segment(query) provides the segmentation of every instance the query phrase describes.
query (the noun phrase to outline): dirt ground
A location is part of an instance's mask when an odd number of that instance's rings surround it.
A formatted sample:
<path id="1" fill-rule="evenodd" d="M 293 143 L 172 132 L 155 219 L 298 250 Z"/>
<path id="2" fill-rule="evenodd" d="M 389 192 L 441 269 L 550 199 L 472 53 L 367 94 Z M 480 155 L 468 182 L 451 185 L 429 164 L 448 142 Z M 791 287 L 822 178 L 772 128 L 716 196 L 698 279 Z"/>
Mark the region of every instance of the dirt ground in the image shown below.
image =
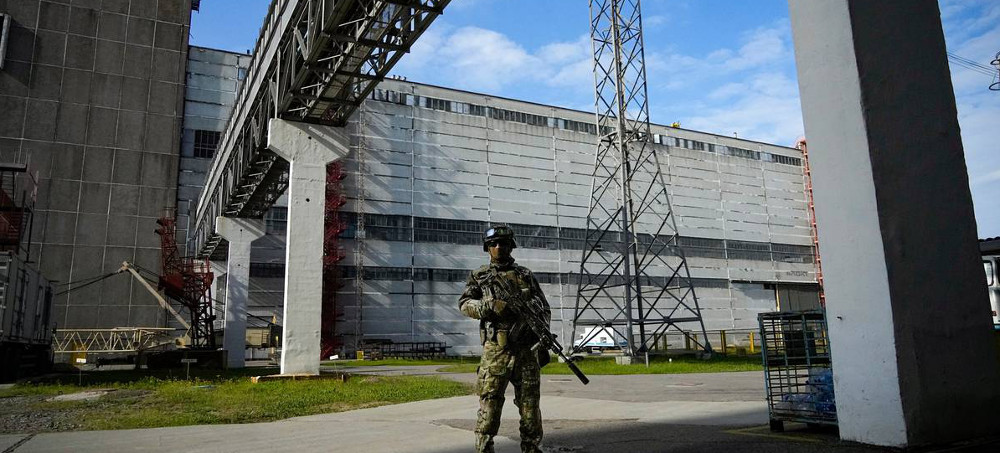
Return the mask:
<path id="1" fill-rule="evenodd" d="M 72 430 L 80 427 L 72 411 L 55 409 L 42 409 L 34 407 L 45 402 L 46 397 L 38 396 L 20 396 L 16 397 L 0 398 L 0 434 L 52 432 Z"/>
<path id="2" fill-rule="evenodd" d="M 118 390 L 98 394 L 90 398 L 83 397 L 74 399 L 85 403 L 73 403 L 65 404 L 53 403 L 53 395 L 40 395 L 6 397 L 0 397 L 0 434 L 27 434 L 78 430 L 83 426 L 81 416 L 84 411 L 80 408 L 82 404 L 99 404 L 103 401 L 122 398 L 133 398 L 140 399 L 146 396 L 149 392 L 136 390 Z M 67 395 L 60 396 L 65 400 Z"/>

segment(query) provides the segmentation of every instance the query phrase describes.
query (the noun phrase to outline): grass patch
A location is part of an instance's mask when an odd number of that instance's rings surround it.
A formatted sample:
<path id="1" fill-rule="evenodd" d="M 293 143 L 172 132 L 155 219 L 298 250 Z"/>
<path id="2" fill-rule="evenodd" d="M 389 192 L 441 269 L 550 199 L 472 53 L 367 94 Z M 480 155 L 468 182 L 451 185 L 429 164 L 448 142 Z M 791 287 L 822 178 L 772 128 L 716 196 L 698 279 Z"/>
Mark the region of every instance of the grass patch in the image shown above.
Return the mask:
<path id="1" fill-rule="evenodd" d="M 30 396 L 23 413 L 71 414 L 76 423 L 69 429 L 122 429 L 207 424 L 264 422 L 299 416 L 342 411 L 422 400 L 472 394 L 472 388 L 468 385 L 433 377 L 416 376 L 382 377 L 370 376 L 350 378 L 346 383 L 339 380 L 270 381 L 253 385 L 245 375 L 261 375 L 261 369 L 210 374 L 191 381 L 146 375 L 140 372 L 99 372 L 86 375 L 87 383 L 83 386 L 56 381 L 14 386 L 0 391 L 0 399 L 21 396 Z M 73 393 L 96 388 L 116 390 L 97 399 L 84 401 L 45 401 L 52 395 Z M 78 376 L 64 376 L 68 380 L 76 380 Z"/>
<path id="2" fill-rule="evenodd" d="M 705 360 L 692 357 L 675 357 L 671 359 L 663 357 L 651 357 L 648 368 L 644 362 L 631 365 L 617 365 L 613 357 L 587 357 L 575 363 L 587 375 L 665 374 L 708 373 L 748 371 L 758 371 L 763 370 L 760 357 L 756 356 L 739 357 L 735 356 L 715 356 L 710 359 Z M 542 374 L 558 375 L 573 374 L 568 366 L 553 359 L 551 363 L 542 369 Z M 444 367 L 438 371 L 459 373 L 466 372 L 475 372 L 478 363 L 453 365 Z"/>

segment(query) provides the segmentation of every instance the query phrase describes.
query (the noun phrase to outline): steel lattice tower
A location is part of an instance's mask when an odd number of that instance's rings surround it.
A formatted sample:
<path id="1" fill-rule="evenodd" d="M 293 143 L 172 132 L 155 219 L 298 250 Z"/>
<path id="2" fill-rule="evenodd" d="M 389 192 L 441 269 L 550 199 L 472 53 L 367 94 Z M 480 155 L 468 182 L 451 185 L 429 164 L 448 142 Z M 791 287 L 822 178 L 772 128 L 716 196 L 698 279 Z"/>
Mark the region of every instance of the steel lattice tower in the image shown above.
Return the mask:
<path id="1" fill-rule="evenodd" d="M 647 143 L 651 139 L 639 0 L 590 0 L 598 134 L 600 138 L 596 152 L 591 195 L 574 315 L 574 333 L 583 328 L 585 335 L 577 350 L 606 329 L 627 341 L 626 354 L 634 355 L 648 351 L 661 336 L 673 327 L 681 331 L 707 352 L 711 351 L 683 251 L 679 247 L 677 230 L 663 174 L 655 150 Z M 680 324 L 685 324 L 702 334 L 700 343 L 688 330 L 681 329 Z"/>

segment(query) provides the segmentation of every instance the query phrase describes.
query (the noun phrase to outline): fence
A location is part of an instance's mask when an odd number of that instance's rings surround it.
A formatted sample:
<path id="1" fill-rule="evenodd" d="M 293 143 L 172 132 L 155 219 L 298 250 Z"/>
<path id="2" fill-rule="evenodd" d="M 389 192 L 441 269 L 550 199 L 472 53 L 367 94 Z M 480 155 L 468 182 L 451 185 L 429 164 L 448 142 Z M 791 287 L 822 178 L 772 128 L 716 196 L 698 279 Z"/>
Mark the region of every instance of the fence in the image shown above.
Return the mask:
<path id="1" fill-rule="evenodd" d="M 707 331 L 708 339 L 717 354 L 742 356 L 753 355 L 760 353 L 761 347 L 759 332 L 755 329 L 721 329 Z M 699 344 L 705 343 L 702 333 L 689 332 L 685 333 L 675 331 L 658 336 L 650 352 L 668 352 L 695 351 L 700 349 Z"/>

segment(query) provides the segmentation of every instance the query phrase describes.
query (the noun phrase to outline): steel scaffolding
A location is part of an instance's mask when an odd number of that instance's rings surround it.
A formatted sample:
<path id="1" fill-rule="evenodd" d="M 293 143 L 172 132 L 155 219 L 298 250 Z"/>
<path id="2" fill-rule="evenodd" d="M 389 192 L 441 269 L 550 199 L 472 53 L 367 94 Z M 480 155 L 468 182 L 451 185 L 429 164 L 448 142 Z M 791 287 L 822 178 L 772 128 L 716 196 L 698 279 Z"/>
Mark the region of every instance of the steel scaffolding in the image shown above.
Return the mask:
<path id="1" fill-rule="evenodd" d="M 178 333 L 184 329 L 147 327 L 141 327 L 135 328 L 125 327 L 108 329 L 56 329 L 53 341 L 53 348 L 55 353 L 73 353 L 77 352 L 98 353 L 113 353 L 136 352 L 161 347 L 174 345 Z"/>
<path id="2" fill-rule="evenodd" d="M 624 352 L 631 356 L 648 351 L 660 336 L 672 328 L 678 329 L 707 352 L 711 351 L 685 257 L 678 243 L 678 234 L 663 174 L 655 150 L 649 145 L 650 132 L 640 8 L 639 0 L 590 0 L 598 134 L 600 138 L 596 152 L 584 250 L 582 254 L 574 318 L 574 333 L 583 328 L 583 337 L 574 348 L 578 352 L 593 338 L 609 329 L 626 342 Z M 703 343 L 683 329 L 680 324 L 696 325 Z"/>

